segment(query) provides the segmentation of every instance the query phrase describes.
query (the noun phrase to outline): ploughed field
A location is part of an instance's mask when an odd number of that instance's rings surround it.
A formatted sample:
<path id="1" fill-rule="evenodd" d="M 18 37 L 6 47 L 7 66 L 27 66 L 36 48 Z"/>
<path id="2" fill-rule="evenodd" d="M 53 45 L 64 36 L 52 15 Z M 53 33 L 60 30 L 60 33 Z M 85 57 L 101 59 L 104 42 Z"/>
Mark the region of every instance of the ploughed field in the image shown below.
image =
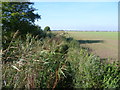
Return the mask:
<path id="1" fill-rule="evenodd" d="M 102 57 L 100 58 L 104 59 L 108 58 L 114 60 L 118 59 L 118 32 L 89 32 L 73 31 L 67 31 L 68 34 L 75 39 L 79 41 L 78 42 L 81 44 L 79 45 L 90 48 L 90 52 L 96 54 L 96 55 Z"/>
<path id="2" fill-rule="evenodd" d="M 113 60 L 119 59 L 118 58 L 118 32 L 93 32 L 89 31 L 91 32 L 74 31 L 64 31 L 67 32 L 69 36 L 75 38 L 73 39 L 79 40 L 77 41 L 81 44 L 80 45 L 86 48 L 89 48 L 89 51 L 94 54 L 98 56 L 102 59 L 103 59 L 103 60 L 107 58 Z M 62 31 L 57 31 L 58 33 Z"/>

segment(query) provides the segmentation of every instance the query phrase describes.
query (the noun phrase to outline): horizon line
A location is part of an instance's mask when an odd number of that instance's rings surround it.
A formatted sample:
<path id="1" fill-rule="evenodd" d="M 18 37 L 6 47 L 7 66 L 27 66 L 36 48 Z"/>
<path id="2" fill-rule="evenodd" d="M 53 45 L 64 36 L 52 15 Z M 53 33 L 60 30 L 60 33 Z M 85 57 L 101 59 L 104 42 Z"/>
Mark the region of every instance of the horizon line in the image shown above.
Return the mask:
<path id="1" fill-rule="evenodd" d="M 71 30 L 73 29 L 69 30 L 65 30 L 61 29 L 62 30 L 54 30 L 56 29 L 50 31 L 120 31 L 118 30 L 73 30 L 75 29 Z"/>

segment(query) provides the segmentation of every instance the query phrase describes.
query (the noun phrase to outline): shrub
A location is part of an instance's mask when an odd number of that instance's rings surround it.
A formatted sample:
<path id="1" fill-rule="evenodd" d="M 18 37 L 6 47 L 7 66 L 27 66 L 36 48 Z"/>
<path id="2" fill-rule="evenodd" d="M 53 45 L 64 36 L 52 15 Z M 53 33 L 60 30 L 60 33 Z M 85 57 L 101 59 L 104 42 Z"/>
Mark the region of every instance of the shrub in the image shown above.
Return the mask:
<path id="1" fill-rule="evenodd" d="M 42 40 L 40 40 L 36 37 L 31 36 L 33 35 L 27 34 L 25 39 L 24 40 L 20 37 L 15 39 L 16 38 L 13 38 L 7 49 L 3 51 L 3 55 L 2 59 L 3 63 L 2 71 L 3 69 L 2 76 L 3 82 L 3 87 L 8 88 L 29 88 L 27 89 L 34 88 L 53 88 L 51 89 L 60 88 L 119 88 L 120 86 L 120 71 L 119 62 L 111 63 L 112 64 L 105 63 L 101 63 L 100 58 L 94 55 L 89 53 L 86 49 L 82 49 L 77 41 L 73 39 L 68 41 L 68 43 L 65 37 L 60 36 L 56 36 L 52 37 L 51 38 L 47 37 Z"/>
<path id="2" fill-rule="evenodd" d="M 46 26 L 44 29 L 45 32 L 51 31 L 49 26 Z"/>
<path id="3" fill-rule="evenodd" d="M 73 77 L 72 76 L 73 80 L 73 87 L 76 88 L 119 88 L 120 86 L 120 78 L 119 80 L 120 76 L 120 71 L 119 62 L 112 63 L 108 63 L 110 64 L 104 62 L 103 64 L 100 59 L 100 58 L 92 54 L 88 53 L 89 52 L 85 49 L 82 49 L 75 40 L 71 40 L 73 41 L 69 42 L 70 45 L 69 50 L 67 55 L 68 57 L 67 56 L 67 61 L 71 62 L 70 63 L 70 65 L 72 73 L 70 73 Z"/>
<path id="4" fill-rule="evenodd" d="M 103 72 L 102 76 L 103 75 L 102 87 L 107 88 L 120 88 L 120 67 L 116 65 L 120 64 L 118 63 L 120 62 L 115 62 L 111 64 L 103 64 L 102 68 L 101 68 Z"/>
<path id="5" fill-rule="evenodd" d="M 14 42 L 12 41 L 9 48 L 7 49 L 3 55 L 3 77 L 2 75 L 3 81 L 3 87 L 8 88 L 40 88 L 56 88 L 59 81 L 64 79 L 66 75 L 63 73 L 67 71 L 66 68 L 68 67 L 66 63 L 67 63 L 66 58 L 65 60 L 66 55 L 59 52 L 55 52 L 55 49 L 52 47 L 54 43 L 51 43 L 50 47 L 47 42 L 48 42 L 49 39 L 44 39 L 44 42 L 41 41 L 36 39 L 35 37 L 31 37 L 33 36 L 28 34 L 26 35 L 26 39 L 24 42 L 19 38 L 14 41 Z M 11 62 L 8 62 L 9 61 Z"/>

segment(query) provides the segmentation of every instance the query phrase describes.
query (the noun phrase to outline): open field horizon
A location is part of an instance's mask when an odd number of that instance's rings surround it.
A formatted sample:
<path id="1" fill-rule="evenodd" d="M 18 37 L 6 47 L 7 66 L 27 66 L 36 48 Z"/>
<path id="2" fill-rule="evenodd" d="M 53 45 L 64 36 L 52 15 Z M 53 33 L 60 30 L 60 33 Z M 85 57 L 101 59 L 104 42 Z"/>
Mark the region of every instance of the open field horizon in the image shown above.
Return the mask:
<path id="1" fill-rule="evenodd" d="M 64 32 L 68 33 L 69 36 L 74 38 L 75 39 L 79 42 L 81 46 L 88 48 L 91 50 L 90 52 L 98 56 L 102 59 L 104 59 L 108 58 L 112 60 L 114 60 L 118 59 L 118 32 L 115 32 L 101 31 L 96 32 L 98 31 L 67 31 L 67 30 Z M 58 32 L 63 32 L 61 31 L 55 31 Z"/>
<path id="2" fill-rule="evenodd" d="M 118 59 L 118 33 L 116 32 L 82 32 L 68 31 L 67 33 L 72 37 L 80 42 L 81 46 L 87 47 L 91 49 L 92 49 L 92 53 L 98 55 L 96 56 L 100 56 L 100 58 L 109 58 L 113 60 L 116 59 Z"/>

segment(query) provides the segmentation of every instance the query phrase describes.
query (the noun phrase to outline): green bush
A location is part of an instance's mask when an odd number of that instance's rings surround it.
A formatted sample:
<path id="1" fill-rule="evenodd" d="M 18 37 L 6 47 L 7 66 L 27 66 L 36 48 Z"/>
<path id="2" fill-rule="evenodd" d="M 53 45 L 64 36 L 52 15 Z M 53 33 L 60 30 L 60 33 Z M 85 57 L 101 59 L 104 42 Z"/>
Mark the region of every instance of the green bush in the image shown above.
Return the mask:
<path id="1" fill-rule="evenodd" d="M 100 58 L 95 56 L 95 55 L 90 54 L 92 55 L 87 54 L 84 50 L 82 50 L 78 53 L 76 50 L 72 50 L 71 48 L 71 51 L 73 51 L 68 53 L 71 54 L 67 56 L 71 56 L 67 58 L 70 60 L 72 71 L 74 72 L 74 76 L 73 80 L 74 84 L 74 88 L 119 88 L 120 86 L 120 70 L 119 66 L 115 66 L 118 64 L 116 63 L 117 64 L 112 64 L 102 63 L 100 62 Z"/>
<path id="2" fill-rule="evenodd" d="M 111 63 L 109 63 L 109 64 L 105 62 L 103 64 L 100 59 L 100 58 L 92 54 L 88 53 L 88 50 L 87 49 L 83 49 L 78 45 L 77 41 L 73 40 L 70 43 L 69 41 L 69 45 L 70 47 L 68 53 L 67 61 L 71 62 L 70 63 L 70 65 L 72 73 L 71 75 L 74 77 L 72 77 L 73 79 L 73 87 L 76 88 L 119 88 L 120 86 L 120 71 L 119 62 Z"/>
<path id="3" fill-rule="evenodd" d="M 16 88 L 51 88 L 55 88 L 60 80 L 62 80 L 66 77 L 65 76 L 64 72 L 68 70 L 65 69 L 68 67 L 66 63 L 67 62 L 65 58 L 66 56 L 66 54 L 62 54 L 61 52 L 55 52 L 55 49 L 51 46 L 54 46 L 52 42 L 50 46 L 46 43 L 49 42 L 49 39 L 44 39 L 44 42 L 41 41 L 36 39 L 35 37 L 31 37 L 33 36 L 28 34 L 26 36 L 26 40 L 23 42 L 20 38 L 14 41 L 14 42 L 12 41 L 10 45 L 11 45 L 5 52 L 3 55 L 3 77 L 3 87 L 7 88 L 5 87 L 11 88 L 9 87 Z"/>
<path id="4" fill-rule="evenodd" d="M 49 26 L 46 26 L 44 29 L 45 32 L 51 31 Z"/>
<path id="5" fill-rule="evenodd" d="M 25 39 L 23 40 L 21 37 L 17 38 L 13 38 L 9 46 L 6 50 L 3 50 L 3 58 L 2 56 L 3 66 L 2 68 L 3 72 L 2 71 L 3 87 L 6 88 L 29 88 L 27 89 L 34 88 L 85 88 L 120 88 L 120 71 L 119 62 L 111 63 L 102 63 L 99 57 L 89 53 L 86 49 L 82 49 L 77 41 L 73 39 L 68 41 L 66 41 L 65 37 L 60 36 L 56 36 L 52 37 L 51 38 L 47 37 L 41 40 L 29 34 L 27 34 Z"/>
<path id="6" fill-rule="evenodd" d="M 10 42 L 14 40 L 11 40 L 14 39 L 15 41 L 16 38 L 21 37 L 22 39 L 20 40 L 24 39 L 23 40 L 26 38 L 26 34 L 30 34 L 35 37 L 37 36 L 39 39 L 47 37 L 46 36 L 46 32 L 43 31 L 40 26 L 31 25 L 33 26 L 29 27 L 30 29 L 29 30 L 25 30 L 21 31 L 20 30 L 12 31 L 8 30 L 10 31 L 4 31 L 3 29 L 2 34 L 2 43 L 3 49 L 9 48 L 8 47 Z"/>
<path id="7" fill-rule="evenodd" d="M 104 64 L 106 65 L 103 64 L 102 68 L 101 68 L 103 72 L 103 76 L 102 87 L 107 88 L 120 88 L 120 67 L 116 65 L 120 64 L 118 63 L 120 62 L 116 62 L 112 64 Z"/>

